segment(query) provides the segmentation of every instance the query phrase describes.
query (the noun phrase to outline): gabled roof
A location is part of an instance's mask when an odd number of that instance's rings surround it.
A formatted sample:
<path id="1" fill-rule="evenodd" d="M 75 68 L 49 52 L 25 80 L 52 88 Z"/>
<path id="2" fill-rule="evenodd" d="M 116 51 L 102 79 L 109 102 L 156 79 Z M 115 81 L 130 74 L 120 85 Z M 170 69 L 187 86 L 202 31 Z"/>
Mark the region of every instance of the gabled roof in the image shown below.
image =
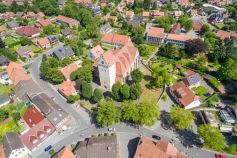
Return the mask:
<path id="1" fill-rule="evenodd" d="M 70 64 L 60 69 L 60 70 L 64 76 L 64 77 L 66 80 L 70 80 L 70 76 L 72 72 L 76 71 L 79 67 L 77 63 L 75 62 L 74 62 Z"/>
<path id="2" fill-rule="evenodd" d="M 104 51 L 100 45 L 98 45 L 94 47 L 89 51 L 94 55 L 95 59 L 96 59 L 100 57 L 100 55 L 104 53 Z"/>
<path id="3" fill-rule="evenodd" d="M 42 37 L 44 38 L 33 39 L 32 42 L 36 45 L 38 45 L 42 48 L 49 44 L 50 44 L 50 42 L 48 38 L 46 37 Z"/>
<path id="4" fill-rule="evenodd" d="M 29 36 L 27 37 L 33 36 L 37 34 L 40 34 L 40 30 L 34 27 L 29 26 L 25 26 L 23 27 L 22 27 L 16 30 L 17 33 L 23 36 Z"/>
<path id="5" fill-rule="evenodd" d="M 19 26 L 17 22 L 14 20 L 13 20 L 7 23 L 8 28 L 9 27 L 12 28 L 14 28 Z"/>
<path id="6" fill-rule="evenodd" d="M 19 138 L 19 134 L 15 132 L 9 132 L 5 134 L 5 137 L 4 135 L 2 141 L 4 152 L 6 157 L 9 158 L 11 154 L 12 151 L 19 149 L 24 148 L 24 146 Z"/>
<path id="7" fill-rule="evenodd" d="M 74 154 L 72 152 L 68 147 L 64 147 L 55 157 L 52 158 L 76 158 Z"/>
<path id="8" fill-rule="evenodd" d="M 43 27 L 47 26 L 51 24 L 52 24 L 51 20 L 47 19 L 43 19 L 39 21 L 39 24 Z"/>
<path id="9" fill-rule="evenodd" d="M 87 4 L 91 4 L 92 2 L 92 0 L 74 0 L 74 3 L 81 4 L 79 3 Z"/>
<path id="10" fill-rule="evenodd" d="M 80 24 L 79 21 L 76 20 L 65 16 L 59 15 L 56 19 L 59 21 L 61 21 L 69 24 L 74 26 L 75 25 L 79 25 Z"/>
<path id="11" fill-rule="evenodd" d="M 162 38 L 164 37 L 164 29 L 162 28 L 154 27 L 150 27 L 150 28 L 147 33 L 147 36 L 151 37 Z"/>
<path id="12" fill-rule="evenodd" d="M 58 88 L 60 92 L 64 94 L 64 95 L 68 97 L 69 96 L 74 94 L 75 92 L 76 94 L 76 90 L 75 86 L 76 86 L 75 82 L 69 81 L 64 81 L 63 83 L 59 85 L 59 88 Z"/>
<path id="13" fill-rule="evenodd" d="M 27 125 L 31 128 L 36 125 L 44 119 L 44 116 L 33 106 L 28 108 L 27 108 L 24 114 L 23 119 Z"/>
<path id="14" fill-rule="evenodd" d="M 194 20 L 193 24 L 192 28 L 193 26 L 193 30 L 198 31 L 200 31 L 202 29 L 203 25 L 201 22 L 195 22 Z"/>
<path id="15" fill-rule="evenodd" d="M 181 82 L 178 82 L 170 87 L 171 90 L 174 95 L 178 98 L 182 105 L 182 106 L 186 107 L 187 106 L 194 101 L 198 100 L 200 98 L 194 94 L 184 83 L 185 82 L 179 81 Z"/>
<path id="16" fill-rule="evenodd" d="M 195 37 L 187 35 L 175 34 L 169 33 L 167 37 L 167 39 L 172 40 L 180 41 L 185 42 L 189 40 L 195 39 Z"/>
<path id="17" fill-rule="evenodd" d="M 71 47 L 65 45 L 63 46 L 62 46 L 52 52 L 58 59 L 62 59 L 66 57 L 71 57 L 75 55 L 74 51 L 71 49 Z"/>
<path id="18" fill-rule="evenodd" d="M 157 10 L 156 9 L 153 13 L 153 16 L 164 16 L 166 14 L 163 12 L 161 12 Z"/>
<path id="19" fill-rule="evenodd" d="M 130 37 L 125 35 L 115 34 L 105 34 L 101 40 L 101 42 L 112 43 L 118 44 L 125 45 L 131 41 Z"/>
<path id="20" fill-rule="evenodd" d="M 32 53 L 32 48 L 29 46 L 27 45 L 22 47 L 18 49 L 17 50 L 16 52 L 19 56 L 23 56 L 29 54 L 27 53 Z"/>
<path id="21" fill-rule="evenodd" d="M 202 78 L 198 73 L 196 73 L 191 75 L 190 75 L 182 79 L 182 80 L 187 86 L 191 86 L 196 84 L 203 79 Z"/>
<path id="22" fill-rule="evenodd" d="M 161 150 L 167 155 L 169 156 L 173 156 L 176 157 L 178 153 L 177 149 L 171 144 L 168 142 L 163 140 L 159 140 L 158 142 L 157 140 L 156 146 Z"/>
<path id="23" fill-rule="evenodd" d="M 69 28 L 67 28 L 62 30 L 61 29 L 61 33 L 65 36 L 67 36 L 71 34 L 72 32 L 73 31 Z"/>

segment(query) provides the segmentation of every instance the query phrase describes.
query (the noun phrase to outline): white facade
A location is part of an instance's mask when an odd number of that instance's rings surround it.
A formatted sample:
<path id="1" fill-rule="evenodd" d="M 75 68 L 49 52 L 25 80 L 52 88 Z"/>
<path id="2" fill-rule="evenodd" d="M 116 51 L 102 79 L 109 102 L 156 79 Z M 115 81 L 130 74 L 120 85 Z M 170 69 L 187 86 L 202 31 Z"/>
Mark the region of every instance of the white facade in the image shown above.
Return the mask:
<path id="1" fill-rule="evenodd" d="M 113 84 L 115 83 L 116 73 L 116 65 L 115 63 L 111 66 L 108 65 L 103 57 L 104 56 L 101 56 L 99 62 L 98 67 L 99 73 L 100 83 L 103 88 L 111 90 L 109 89 L 111 89 Z"/>
<path id="2" fill-rule="evenodd" d="M 12 151 L 10 156 L 8 157 L 11 158 L 29 158 L 30 156 L 29 157 L 30 151 L 26 148 L 19 148 L 21 149 L 17 149 Z"/>
<path id="3" fill-rule="evenodd" d="M 188 105 L 183 108 L 185 109 L 189 109 L 197 107 L 201 104 L 200 100 L 199 99 L 192 102 Z"/>

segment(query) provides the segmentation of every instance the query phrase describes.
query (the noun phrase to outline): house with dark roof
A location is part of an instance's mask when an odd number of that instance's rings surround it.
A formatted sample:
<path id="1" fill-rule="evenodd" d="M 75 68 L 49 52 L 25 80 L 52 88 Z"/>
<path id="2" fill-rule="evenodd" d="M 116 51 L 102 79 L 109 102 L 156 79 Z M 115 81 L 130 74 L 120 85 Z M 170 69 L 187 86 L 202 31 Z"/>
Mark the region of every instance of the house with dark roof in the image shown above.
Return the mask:
<path id="1" fill-rule="evenodd" d="M 29 80 L 24 80 L 20 81 L 14 86 L 13 90 L 15 94 L 20 101 L 28 102 L 32 96 L 36 95 L 42 92 L 41 88 L 31 79 Z"/>
<path id="2" fill-rule="evenodd" d="M 201 103 L 200 98 L 197 96 L 196 96 L 194 92 L 185 85 L 183 81 L 181 81 L 176 83 L 170 87 L 170 92 L 173 97 L 177 103 L 183 107 L 184 109 L 188 109 L 198 107 Z"/>
<path id="3" fill-rule="evenodd" d="M 198 86 L 200 86 L 200 81 L 201 83 L 202 78 L 198 73 L 194 73 L 194 74 L 188 76 L 184 78 L 182 78 L 182 80 L 185 84 L 186 85 L 190 88 Z"/>
<path id="4" fill-rule="evenodd" d="M 0 67 L 2 68 L 6 68 L 7 65 L 8 67 L 9 61 L 6 57 L 1 55 L 0 58 Z"/>
<path id="5" fill-rule="evenodd" d="M 28 149 L 24 146 L 19 138 L 20 135 L 18 133 L 14 132 L 10 132 L 6 133 L 3 137 L 2 142 L 5 155 L 6 158 L 18 158 L 29 157 L 29 153 L 30 153 Z"/>
<path id="6" fill-rule="evenodd" d="M 52 52 L 52 55 L 60 60 L 61 60 L 67 57 L 71 57 L 75 56 L 75 54 L 73 50 L 72 50 L 70 46 L 69 46 L 63 45 L 65 46 L 62 46 Z"/>
<path id="7" fill-rule="evenodd" d="M 44 141 L 47 137 L 51 135 L 55 130 L 54 126 L 51 124 L 47 118 L 45 118 L 39 122 L 26 131 L 21 134 L 23 135 L 20 135 L 20 139 L 25 146 L 30 150 L 31 150 Z"/>
<path id="8" fill-rule="evenodd" d="M 25 57 L 30 58 L 32 56 L 33 52 L 32 48 L 30 46 L 26 45 L 27 46 L 24 46 L 16 50 L 16 53 L 18 57 Z"/>
<path id="9" fill-rule="evenodd" d="M 84 141 L 79 143 L 77 147 L 73 150 L 74 153 L 77 158 L 115 158 L 119 158 L 119 147 L 116 134 L 112 136 L 101 136 L 89 138 Z"/>
<path id="10" fill-rule="evenodd" d="M 105 24 L 100 27 L 100 34 L 105 34 L 109 33 L 113 31 L 113 29 L 109 23 Z"/>
<path id="11" fill-rule="evenodd" d="M 11 101 L 11 99 L 9 95 L 7 94 L 3 95 L 1 95 L 0 98 L 0 107 L 2 107 L 10 103 Z"/>
<path id="12" fill-rule="evenodd" d="M 66 29 L 61 30 L 61 34 L 64 36 L 66 36 L 66 38 L 69 38 L 72 33 L 72 30 L 70 28 L 66 28 Z"/>
<path id="13" fill-rule="evenodd" d="M 50 98 L 44 93 L 41 93 L 37 95 L 31 97 L 31 101 L 33 102 L 37 109 L 43 113 L 47 119 L 51 122 L 58 132 L 63 132 L 61 131 L 67 130 L 68 127 L 71 126 L 71 119 L 70 115 L 59 106 L 55 101 Z"/>
<path id="14" fill-rule="evenodd" d="M 59 41 L 56 35 L 50 35 L 49 34 L 48 39 L 51 45 L 54 45 L 58 43 Z"/>
<path id="15" fill-rule="evenodd" d="M 16 29 L 20 26 L 19 25 L 16 21 L 17 20 L 13 20 L 9 22 L 6 24 L 6 27 L 9 29 Z"/>

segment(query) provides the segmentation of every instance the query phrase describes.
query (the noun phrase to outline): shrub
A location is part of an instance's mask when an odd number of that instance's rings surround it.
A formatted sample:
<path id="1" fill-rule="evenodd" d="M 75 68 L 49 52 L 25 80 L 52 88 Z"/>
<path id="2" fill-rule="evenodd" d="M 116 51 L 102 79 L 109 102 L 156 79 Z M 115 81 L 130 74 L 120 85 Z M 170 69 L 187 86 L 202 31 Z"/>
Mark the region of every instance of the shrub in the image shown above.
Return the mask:
<path id="1" fill-rule="evenodd" d="M 162 100 L 166 102 L 167 100 L 167 95 L 165 93 L 161 98 Z"/>

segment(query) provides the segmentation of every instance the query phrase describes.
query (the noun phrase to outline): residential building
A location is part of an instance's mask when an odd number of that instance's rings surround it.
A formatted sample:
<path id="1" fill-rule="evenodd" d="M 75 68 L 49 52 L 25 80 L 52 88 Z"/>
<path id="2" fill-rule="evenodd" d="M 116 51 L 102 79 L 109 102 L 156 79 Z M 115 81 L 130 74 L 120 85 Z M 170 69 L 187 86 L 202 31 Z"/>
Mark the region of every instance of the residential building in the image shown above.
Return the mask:
<path id="1" fill-rule="evenodd" d="M 126 45 L 121 48 L 117 49 L 111 49 L 106 52 L 103 54 L 95 61 L 94 66 L 97 68 L 99 76 L 101 86 L 106 89 L 111 90 L 113 84 L 117 82 L 124 84 L 132 71 L 138 68 L 139 68 L 140 60 L 140 56 L 138 50 L 138 49 L 133 46 Z"/>
<path id="2" fill-rule="evenodd" d="M 7 94 L 3 95 L 1 95 L 0 98 L 0 108 L 10 103 L 11 101 L 11 99 L 9 95 Z"/>
<path id="3" fill-rule="evenodd" d="M 181 32 L 181 24 L 179 23 L 175 23 L 177 24 L 174 24 L 170 32 L 172 34 L 180 34 Z"/>
<path id="4" fill-rule="evenodd" d="M 194 71 L 187 69 L 189 70 L 184 71 L 182 74 L 187 77 L 188 76 L 194 75 L 196 73 Z"/>
<path id="5" fill-rule="evenodd" d="M 41 111 L 45 116 L 53 125 L 59 133 L 68 129 L 69 126 L 71 126 L 71 116 L 65 111 L 52 99 L 44 93 L 40 93 L 31 97 L 31 100 L 39 111 Z"/>
<path id="6" fill-rule="evenodd" d="M 125 12 L 125 17 L 128 21 L 132 19 L 134 15 L 134 12 L 130 10 Z"/>
<path id="7" fill-rule="evenodd" d="M 195 39 L 195 37 L 187 35 L 175 34 L 169 33 L 167 36 L 166 40 L 164 41 L 167 43 L 171 43 L 178 46 L 185 46 L 185 45 L 189 39 L 190 40 Z"/>
<path id="8" fill-rule="evenodd" d="M 33 55 L 33 51 L 31 47 L 27 45 L 25 46 L 24 46 L 16 50 L 16 53 L 18 57 L 25 57 L 29 58 Z"/>
<path id="9" fill-rule="evenodd" d="M 127 44 L 128 44 L 132 45 L 131 38 L 129 36 L 117 34 L 105 34 L 101 40 L 101 43 L 107 45 L 115 46 L 117 47 L 121 47 Z"/>
<path id="10" fill-rule="evenodd" d="M 24 146 L 19 138 L 19 134 L 15 132 L 7 132 L 3 137 L 2 142 L 5 155 L 6 158 L 28 158 L 30 157 L 29 154 L 30 153 L 28 149 Z"/>
<path id="11" fill-rule="evenodd" d="M 55 130 L 54 126 L 51 124 L 47 118 L 44 118 L 43 120 L 36 124 L 31 128 L 23 132 L 19 137 L 23 144 L 30 150 L 31 150 L 44 141 L 47 137 L 51 135 Z"/>
<path id="12" fill-rule="evenodd" d="M 57 153 L 57 154 L 52 157 L 53 158 L 76 158 L 76 157 L 68 147 L 64 147 L 64 148 Z"/>
<path id="13" fill-rule="evenodd" d="M 67 98 L 71 95 L 75 95 L 77 94 L 76 87 L 76 83 L 72 81 L 64 81 L 63 83 L 59 85 L 58 89 L 59 93 L 60 93 L 66 98 Z"/>
<path id="14" fill-rule="evenodd" d="M 31 79 L 27 80 L 24 80 L 20 81 L 14 86 L 13 90 L 18 99 L 21 101 L 27 102 L 30 101 L 30 98 L 42 92 L 41 88 Z"/>
<path id="15" fill-rule="evenodd" d="M 40 48 L 45 49 L 50 48 L 51 47 L 49 39 L 47 37 L 43 37 L 41 38 L 37 38 L 32 40 L 32 43 Z"/>
<path id="16" fill-rule="evenodd" d="M 201 30 L 203 26 L 204 25 L 200 22 L 193 21 L 193 25 L 192 28 L 195 32 L 199 33 Z"/>
<path id="17" fill-rule="evenodd" d="M 66 28 L 66 29 L 61 30 L 61 34 L 67 38 L 69 38 L 72 33 L 72 30 L 70 28 Z"/>
<path id="18" fill-rule="evenodd" d="M 100 29 L 100 34 L 107 34 L 113 31 L 113 29 L 109 23 L 105 23 L 107 24 L 101 26 Z"/>
<path id="19" fill-rule="evenodd" d="M 191 4 L 189 0 L 177 0 L 177 2 L 180 6 L 185 7 L 187 7 Z"/>
<path id="20" fill-rule="evenodd" d="M 43 19 L 41 20 L 37 23 L 38 25 L 37 26 L 41 27 L 45 27 L 49 25 L 53 25 L 52 24 L 51 20 L 47 19 Z"/>
<path id="21" fill-rule="evenodd" d="M 104 52 L 104 51 L 100 45 L 98 45 L 96 46 L 89 51 L 88 55 L 91 59 L 95 60 L 100 57 L 100 54 L 101 56 Z"/>
<path id="22" fill-rule="evenodd" d="M 68 27 L 72 27 L 77 26 L 75 27 L 79 26 L 80 22 L 74 19 L 60 15 L 56 18 L 56 22 L 64 25 Z"/>
<path id="23" fill-rule="evenodd" d="M 27 126 L 30 128 L 34 127 L 35 126 L 39 123 L 44 120 L 45 117 L 44 117 L 42 113 L 41 113 L 33 106 L 29 107 L 28 107 L 25 112 L 22 118 Z"/>
<path id="24" fill-rule="evenodd" d="M 106 21 L 111 20 L 115 22 L 117 21 L 117 16 L 110 15 L 109 13 L 105 16 L 104 17 L 104 18 Z"/>
<path id="25" fill-rule="evenodd" d="M 29 26 L 24 26 L 22 27 L 17 29 L 16 32 L 18 34 L 22 36 L 33 37 L 39 36 L 40 34 L 40 30 L 37 28 Z"/>
<path id="26" fill-rule="evenodd" d="M 181 10 L 178 10 L 174 11 L 174 15 L 176 19 L 177 18 L 178 19 L 182 14 L 183 16 L 183 12 Z"/>
<path id="27" fill-rule="evenodd" d="M 198 73 L 194 73 L 194 74 L 188 76 L 184 78 L 182 78 L 182 80 L 186 86 L 190 87 L 190 88 L 198 86 L 200 86 L 200 81 L 201 83 L 202 78 Z"/>
<path id="28" fill-rule="evenodd" d="M 164 29 L 162 28 L 154 27 L 150 27 L 146 35 L 146 40 L 150 43 L 156 44 L 160 44 L 163 40 L 165 36 L 164 31 Z"/>
<path id="29" fill-rule="evenodd" d="M 105 7 L 107 3 L 107 0 L 100 0 L 100 3 L 101 7 Z"/>
<path id="30" fill-rule="evenodd" d="M 148 11 L 143 11 L 142 15 L 143 19 L 144 20 L 148 20 L 150 16 L 150 12 Z"/>
<path id="31" fill-rule="evenodd" d="M 74 3 L 78 4 L 82 4 L 81 3 L 85 5 L 91 5 L 92 4 L 92 0 L 74 0 Z"/>
<path id="32" fill-rule="evenodd" d="M 0 67 L 2 68 L 6 68 L 8 66 L 9 62 L 9 61 L 6 57 L 1 55 L 0 58 Z"/>
<path id="33" fill-rule="evenodd" d="M 148 138 L 149 137 L 142 136 L 139 141 L 137 147 L 134 158 L 186 158 L 188 157 L 182 154 L 175 148 L 173 144 L 169 143 L 168 141 L 162 140 L 158 140 L 157 142 L 153 142 L 152 139 Z"/>
<path id="34" fill-rule="evenodd" d="M 228 38 L 233 38 L 237 39 L 237 33 L 233 32 L 223 31 L 225 30 L 219 30 L 216 34 L 216 36 L 220 38 L 221 40 L 230 39 Z"/>
<path id="35" fill-rule="evenodd" d="M 188 109 L 198 107 L 201 103 L 198 96 L 195 95 L 193 91 L 188 88 L 184 83 L 185 82 L 179 81 L 181 82 L 178 82 L 170 87 L 170 92 L 171 94 L 179 105 L 181 105 L 184 109 Z"/>
<path id="36" fill-rule="evenodd" d="M 153 10 L 153 14 L 152 12 L 153 17 L 158 17 L 166 15 L 164 14 L 166 13 L 156 10 L 154 12 Z"/>
<path id="37" fill-rule="evenodd" d="M 61 60 L 67 57 L 71 57 L 75 56 L 75 54 L 73 50 L 72 50 L 70 46 L 62 45 L 64 46 L 62 46 L 58 48 L 52 52 L 52 55 L 60 60 Z"/>
<path id="38" fill-rule="evenodd" d="M 192 15 L 190 16 L 194 16 L 198 15 L 198 10 L 196 9 L 191 9 L 190 14 Z"/>
<path id="39" fill-rule="evenodd" d="M 119 147 L 116 134 L 112 136 L 103 136 L 93 137 L 89 138 L 84 141 L 79 143 L 79 144 L 74 150 L 75 156 L 78 158 L 119 158 Z"/>
<path id="40" fill-rule="evenodd" d="M 6 26 L 8 29 L 12 29 L 13 30 L 18 28 L 19 26 L 19 24 L 15 21 L 17 20 L 13 20 L 9 22 L 7 22 Z"/>
<path id="41" fill-rule="evenodd" d="M 70 81 L 70 77 L 71 73 L 75 71 L 80 67 L 81 67 L 81 61 L 76 61 L 78 62 L 74 62 L 60 69 L 61 73 L 63 74 L 64 78 L 66 81 Z"/>
<path id="42" fill-rule="evenodd" d="M 19 64 L 14 62 L 10 62 L 7 68 L 7 72 L 10 79 L 13 84 L 15 85 L 22 80 L 30 80 L 30 78 L 31 78 L 29 74 L 27 74 L 23 67 L 21 67 L 23 66 Z"/>
<path id="43" fill-rule="evenodd" d="M 48 39 L 51 45 L 55 45 L 55 44 L 59 43 L 59 41 L 56 35 L 50 35 L 49 34 Z"/>

